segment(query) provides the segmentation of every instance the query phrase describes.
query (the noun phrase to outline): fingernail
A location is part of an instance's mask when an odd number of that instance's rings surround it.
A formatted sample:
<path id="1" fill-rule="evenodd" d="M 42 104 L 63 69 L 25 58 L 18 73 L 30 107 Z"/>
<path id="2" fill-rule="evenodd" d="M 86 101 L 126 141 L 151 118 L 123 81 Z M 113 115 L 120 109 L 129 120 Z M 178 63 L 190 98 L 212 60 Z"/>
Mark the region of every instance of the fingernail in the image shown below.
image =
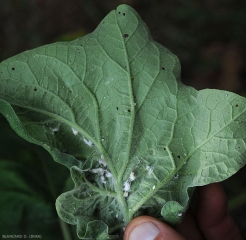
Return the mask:
<path id="1" fill-rule="evenodd" d="M 129 240 L 154 240 L 157 235 L 159 234 L 159 230 L 154 224 L 150 222 L 146 222 L 146 223 L 141 224 L 134 228 L 134 230 L 130 233 Z"/>

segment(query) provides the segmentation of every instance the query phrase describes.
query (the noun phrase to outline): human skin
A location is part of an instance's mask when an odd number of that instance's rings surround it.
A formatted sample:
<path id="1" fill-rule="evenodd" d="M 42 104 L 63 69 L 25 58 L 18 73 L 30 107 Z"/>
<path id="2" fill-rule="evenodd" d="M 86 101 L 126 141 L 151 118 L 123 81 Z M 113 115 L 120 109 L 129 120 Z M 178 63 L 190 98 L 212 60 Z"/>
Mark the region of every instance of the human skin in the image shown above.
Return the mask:
<path id="1" fill-rule="evenodd" d="M 188 210 L 182 223 L 175 229 L 164 223 L 150 216 L 141 216 L 134 219 L 129 223 L 125 231 L 124 240 L 136 240 L 140 239 L 157 240 L 229 240 L 243 240 L 243 239 L 237 226 L 232 218 L 229 214 L 227 208 L 227 198 L 223 189 L 219 183 L 215 183 L 206 186 L 200 187 L 198 191 L 198 203 L 195 214 L 190 210 Z M 148 238 L 146 237 L 151 231 L 152 237 Z"/>

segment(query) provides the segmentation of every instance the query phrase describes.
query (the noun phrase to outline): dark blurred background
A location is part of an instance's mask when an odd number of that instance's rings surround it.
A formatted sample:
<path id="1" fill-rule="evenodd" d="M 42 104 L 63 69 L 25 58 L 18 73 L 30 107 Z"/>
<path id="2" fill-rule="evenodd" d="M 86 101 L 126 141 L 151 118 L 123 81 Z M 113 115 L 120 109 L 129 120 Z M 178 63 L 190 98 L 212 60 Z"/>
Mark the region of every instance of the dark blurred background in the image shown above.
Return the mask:
<path id="1" fill-rule="evenodd" d="M 69 0 L 0 0 L 0 61 L 24 51 L 30 49 L 57 41 L 68 41 L 91 32 L 107 14 L 111 10 L 116 8 L 119 4 L 126 3 L 135 8 L 147 24 L 154 39 L 169 49 L 178 56 L 181 62 L 183 82 L 198 89 L 209 88 L 216 88 L 231 91 L 246 96 L 246 66 L 245 62 L 246 50 L 246 0 L 240 0 L 164 0 Z M 246 169 L 244 168 L 232 178 L 223 183 L 229 198 L 229 208 L 241 229 L 246 226 Z"/>
<path id="2" fill-rule="evenodd" d="M 0 0 L 0 61 L 28 49 L 60 40 L 69 40 L 90 32 L 94 30 L 98 24 L 107 13 L 122 3 L 126 3 L 132 6 L 137 10 L 149 27 L 153 38 L 174 52 L 181 59 L 183 81 L 192 85 L 198 89 L 205 88 L 215 88 L 224 89 L 244 94 L 245 84 L 243 80 L 246 74 L 245 58 L 246 46 L 246 0 L 180 0 L 178 1 L 168 0 L 71 0 Z"/>

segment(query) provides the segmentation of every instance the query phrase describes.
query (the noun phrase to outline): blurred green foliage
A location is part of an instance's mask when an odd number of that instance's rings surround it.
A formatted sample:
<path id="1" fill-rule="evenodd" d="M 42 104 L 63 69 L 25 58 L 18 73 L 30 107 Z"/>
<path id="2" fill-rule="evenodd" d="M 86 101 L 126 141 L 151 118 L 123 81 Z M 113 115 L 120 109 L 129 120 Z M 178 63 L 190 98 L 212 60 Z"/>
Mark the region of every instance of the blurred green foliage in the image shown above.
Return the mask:
<path id="1" fill-rule="evenodd" d="M 18 136 L 10 128 L 6 120 L 0 115 L 0 124 L 1 128 L 0 143 L 1 147 L 0 152 L 0 222 L 0 235 L 27 235 L 31 234 L 40 235 L 45 239 L 49 240 L 63 239 L 62 231 L 64 231 L 64 227 L 57 214 L 55 208 L 55 201 L 61 192 L 72 189 L 73 185 L 70 175 L 69 170 L 59 164 L 54 162 L 50 155 L 42 148 L 27 142 Z M 75 236 L 75 231 L 71 226 L 65 225 L 65 231 Z"/>

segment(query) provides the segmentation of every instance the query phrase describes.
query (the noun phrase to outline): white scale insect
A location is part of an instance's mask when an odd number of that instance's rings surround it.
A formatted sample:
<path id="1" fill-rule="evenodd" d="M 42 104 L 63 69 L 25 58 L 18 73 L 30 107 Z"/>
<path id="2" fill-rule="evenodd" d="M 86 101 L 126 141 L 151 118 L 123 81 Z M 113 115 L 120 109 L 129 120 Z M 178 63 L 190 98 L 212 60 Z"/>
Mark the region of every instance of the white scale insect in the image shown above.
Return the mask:
<path id="1" fill-rule="evenodd" d="M 111 178 L 112 177 L 112 173 L 106 170 L 106 173 L 105 174 L 107 178 Z"/>
<path id="2" fill-rule="evenodd" d="M 128 197 L 128 193 L 130 189 L 131 186 L 129 181 L 128 180 L 122 185 L 124 186 L 123 191 L 124 189 L 124 195 L 123 193 L 124 197 Z"/>
<path id="3" fill-rule="evenodd" d="M 131 182 L 133 182 L 136 178 L 135 174 L 133 173 L 135 172 L 131 172 L 129 178 L 129 180 L 128 180 L 123 184 L 124 188 L 123 187 L 124 193 L 124 197 L 128 197 L 129 194 L 128 193 L 130 190 L 131 186 Z"/>
<path id="4" fill-rule="evenodd" d="M 124 184 L 124 191 L 127 191 L 127 193 L 130 189 L 130 182 L 127 180 Z"/>
<path id="5" fill-rule="evenodd" d="M 75 136 L 79 135 L 78 134 L 78 130 L 77 130 L 73 128 L 72 127 L 72 131 Z"/>
<path id="6" fill-rule="evenodd" d="M 105 168 L 107 165 L 107 164 L 103 155 L 100 156 L 102 157 L 98 160 L 99 164 L 104 166 Z"/>
<path id="7" fill-rule="evenodd" d="M 52 128 L 50 128 L 52 132 L 53 135 L 59 131 L 60 129 L 60 122 L 56 127 Z"/>
<path id="8" fill-rule="evenodd" d="M 86 145 L 90 147 L 94 146 L 93 142 L 89 140 L 84 137 L 83 136 L 83 140 Z M 72 131 L 75 136 L 77 136 L 79 132 L 77 132 L 79 131 L 74 128 L 71 128 Z"/>
<path id="9" fill-rule="evenodd" d="M 130 181 L 134 181 L 136 178 L 134 172 L 131 172 L 129 177 Z"/>
<path id="10" fill-rule="evenodd" d="M 83 138 L 84 143 L 90 147 L 94 146 L 93 142 L 89 140 L 84 137 Z"/>

